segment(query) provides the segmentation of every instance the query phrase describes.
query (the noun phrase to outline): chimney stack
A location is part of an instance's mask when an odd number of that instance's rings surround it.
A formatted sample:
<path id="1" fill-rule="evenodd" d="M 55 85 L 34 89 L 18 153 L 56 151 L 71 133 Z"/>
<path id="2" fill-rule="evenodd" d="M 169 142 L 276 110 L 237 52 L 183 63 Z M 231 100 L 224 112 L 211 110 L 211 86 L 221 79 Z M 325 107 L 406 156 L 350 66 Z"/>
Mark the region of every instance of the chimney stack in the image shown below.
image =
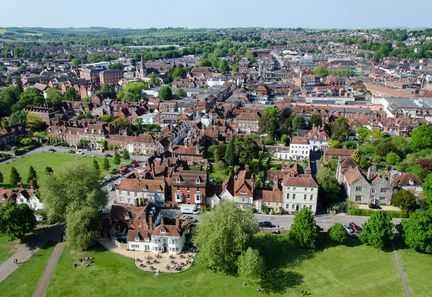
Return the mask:
<path id="1" fill-rule="evenodd" d="M 175 225 L 180 228 L 180 218 L 177 216 L 176 215 L 175 221 Z"/>
<path id="2" fill-rule="evenodd" d="M 164 225 L 164 218 L 162 215 L 161 218 L 160 224 L 163 225 Z"/>
<path id="3" fill-rule="evenodd" d="M 151 232 L 153 229 L 153 219 L 151 213 L 149 216 L 149 228 Z"/>

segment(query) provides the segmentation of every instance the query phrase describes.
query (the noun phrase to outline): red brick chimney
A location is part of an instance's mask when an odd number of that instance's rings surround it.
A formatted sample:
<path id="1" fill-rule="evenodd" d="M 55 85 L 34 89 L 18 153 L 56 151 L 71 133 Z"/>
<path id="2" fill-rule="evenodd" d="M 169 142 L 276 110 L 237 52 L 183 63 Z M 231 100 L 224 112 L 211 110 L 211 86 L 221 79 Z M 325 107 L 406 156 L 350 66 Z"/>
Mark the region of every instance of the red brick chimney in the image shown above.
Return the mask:
<path id="1" fill-rule="evenodd" d="M 164 225 L 164 219 L 162 215 L 161 218 L 160 224 L 163 225 Z"/>
<path id="2" fill-rule="evenodd" d="M 175 221 L 175 225 L 178 227 L 180 227 L 180 218 L 177 216 L 176 215 Z"/>
<path id="3" fill-rule="evenodd" d="M 153 219 L 151 213 L 149 216 L 149 230 L 152 231 L 153 229 Z"/>

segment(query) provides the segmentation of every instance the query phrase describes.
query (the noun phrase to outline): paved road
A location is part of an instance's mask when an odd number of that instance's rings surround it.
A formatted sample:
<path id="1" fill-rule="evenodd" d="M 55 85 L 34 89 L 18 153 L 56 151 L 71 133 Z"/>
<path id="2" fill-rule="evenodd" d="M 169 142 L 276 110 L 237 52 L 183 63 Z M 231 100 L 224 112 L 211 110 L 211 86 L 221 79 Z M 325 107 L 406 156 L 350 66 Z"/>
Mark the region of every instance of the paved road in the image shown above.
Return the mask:
<path id="1" fill-rule="evenodd" d="M 368 217 L 362 216 L 354 216 L 343 214 L 339 214 L 335 215 L 318 215 L 316 218 L 317 224 L 326 232 L 330 227 L 336 223 L 349 224 L 347 223 L 353 222 L 361 226 L 368 220 Z M 258 222 L 269 221 L 278 228 L 284 230 L 290 229 L 294 219 L 294 215 L 275 215 L 255 214 L 255 217 Z M 181 215 L 179 210 L 171 210 L 167 209 L 162 211 L 162 215 L 169 217 L 174 217 L 177 215 Z M 393 219 L 393 224 L 400 224 L 401 219 Z M 199 221 L 200 215 L 189 215 L 195 218 Z"/>
<path id="2" fill-rule="evenodd" d="M 60 240 L 63 236 L 63 225 L 54 225 L 48 227 L 44 230 L 36 234 L 29 237 L 26 241 L 24 245 L 13 255 L 0 265 L 0 282 L 1 282 L 16 270 L 20 265 L 28 260 L 38 248 L 44 247 L 49 240 L 56 241 Z M 18 265 L 14 263 L 14 259 L 18 259 Z"/>
<path id="3" fill-rule="evenodd" d="M 33 294 L 33 297 L 43 297 L 44 295 L 50 279 L 54 271 L 60 257 L 64 249 L 65 243 L 63 242 L 59 242 L 55 247 L 53 252 L 46 267 L 45 268 L 43 273 Z"/>

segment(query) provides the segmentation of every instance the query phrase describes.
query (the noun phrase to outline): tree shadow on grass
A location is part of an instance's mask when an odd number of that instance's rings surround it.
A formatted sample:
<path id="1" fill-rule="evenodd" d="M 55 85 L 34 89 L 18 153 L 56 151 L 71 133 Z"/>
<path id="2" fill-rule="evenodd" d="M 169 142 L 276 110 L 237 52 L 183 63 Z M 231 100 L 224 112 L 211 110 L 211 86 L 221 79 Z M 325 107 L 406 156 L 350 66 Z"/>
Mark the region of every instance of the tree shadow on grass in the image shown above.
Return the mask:
<path id="1" fill-rule="evenodd" d="M 296 272 L 288 271 L 284 271 L 281 269 L 275 269 L 265 273 L 260 282 L 261 286 L 265 293 L 269 294 L 272 293 L 281 293 L 285 292 L 289 288 L 291 288 L 300 284 L 303 282 L 303 276 Z"/>

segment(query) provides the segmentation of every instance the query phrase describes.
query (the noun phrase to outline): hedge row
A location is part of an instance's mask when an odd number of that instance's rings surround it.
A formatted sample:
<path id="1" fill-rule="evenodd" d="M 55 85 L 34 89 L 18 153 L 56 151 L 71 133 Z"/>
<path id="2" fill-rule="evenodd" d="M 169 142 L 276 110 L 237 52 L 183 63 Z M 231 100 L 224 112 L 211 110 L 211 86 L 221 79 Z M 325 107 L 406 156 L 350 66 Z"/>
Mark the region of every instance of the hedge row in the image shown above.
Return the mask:
<path id="1" fill-rule="evenodd" d="M 361 209 L 357 209 L 351 208 L 346 212 L 350 215 L 365 216 L 370 216 L 376 210 Z M 385 211 L 390 218 L 407 218 L 409 217 L 407 213 L 402 211 Z"/>

